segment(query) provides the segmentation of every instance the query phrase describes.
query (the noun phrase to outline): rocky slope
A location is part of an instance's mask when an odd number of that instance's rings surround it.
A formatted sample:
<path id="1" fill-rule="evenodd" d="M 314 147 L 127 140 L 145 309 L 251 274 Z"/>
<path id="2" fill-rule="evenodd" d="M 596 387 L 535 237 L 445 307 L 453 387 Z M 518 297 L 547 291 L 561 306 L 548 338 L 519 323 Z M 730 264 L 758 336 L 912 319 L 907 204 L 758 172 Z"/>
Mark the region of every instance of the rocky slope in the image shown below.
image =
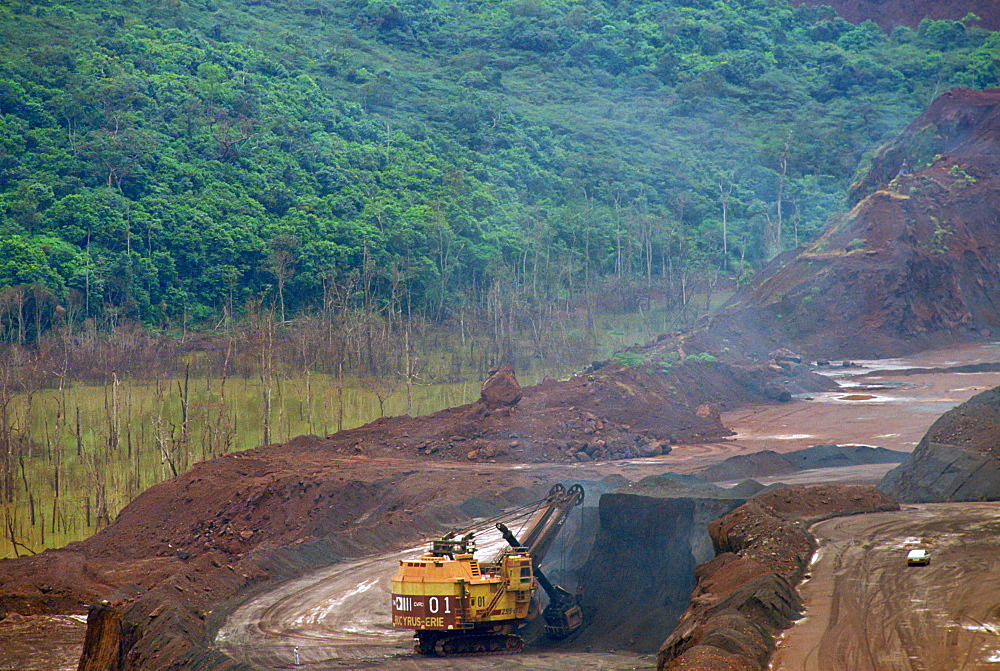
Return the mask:
<path id="1" fill-rule="evenodd" d="M 694 584 L 694 567 L 714 556 L 708 523 L 745 502 L 749 493 L 708 486 L 690 487 L 668 477 L 650 476 L 620 491 L 601 495 L 597 538 L 587 561 L 580 572 L 586 628 L 570 643 L 596 650 L 624 649 L 655 654 L 667 631 L 671 630 L 685 607 Z"/>
<path id="2" fill-rule="evenodd" d="M 943 343 L 986 337 L 1000 331 L 1000 270 L 995 263 L 1000 251 L 1000 139 L 1000 89 L 981 91 L 959 89 L 943 94 L 894 141 L 880 148 L 865 176 L 852 187 L 853 209 L 835 220 L 814 243 L 774 259 L 749 288 L 740 292 L 696 333 L 685 337 L 691 348 L 720 350 L 731 345 L 757 355 L 789 344 L 807 355 L 826 358 L 892 356 Z"/>
<path id="3" fill-rule="evenodd" d="M 878 487 L 897 500 L 905 502 L 991 501 L 1000 499 L 1000 387 L 981 393 L 944 414 L 933 424 L 913 452 L 910 459 L 888 473 Z"/>

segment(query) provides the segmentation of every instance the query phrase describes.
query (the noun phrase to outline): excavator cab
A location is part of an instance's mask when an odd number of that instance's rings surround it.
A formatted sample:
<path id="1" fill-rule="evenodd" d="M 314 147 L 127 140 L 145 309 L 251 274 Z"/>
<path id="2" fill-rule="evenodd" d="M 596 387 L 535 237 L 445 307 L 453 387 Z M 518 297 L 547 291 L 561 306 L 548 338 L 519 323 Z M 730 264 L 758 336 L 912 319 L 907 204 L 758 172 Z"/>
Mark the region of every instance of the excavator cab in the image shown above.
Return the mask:
<path id="1" fill-rule="evenodd" d="M 432 542 L 431 554 L 438 556 L 454 558 L 455 554 L 475 554 L 476 548 L 473 537 L 471 533 L 464 536 L 460 539 L 455 539 L 455 532 L 450 532 L 441 539 Z"/>

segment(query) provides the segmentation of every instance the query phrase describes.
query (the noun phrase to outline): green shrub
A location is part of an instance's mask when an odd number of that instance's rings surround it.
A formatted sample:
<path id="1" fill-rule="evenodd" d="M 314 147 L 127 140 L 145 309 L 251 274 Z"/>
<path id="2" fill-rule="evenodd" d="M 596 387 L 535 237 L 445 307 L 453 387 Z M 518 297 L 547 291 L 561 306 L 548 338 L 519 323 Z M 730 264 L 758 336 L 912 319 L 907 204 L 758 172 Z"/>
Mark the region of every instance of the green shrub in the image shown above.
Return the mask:
<path id="1" fill-rule="evenodd" d="M 612 357 L 613 360 L 618 363 L 625 366 L 637 366 L 646 363 L 648 360 L 646 356 L 632 352 L 617 352 Z"/>

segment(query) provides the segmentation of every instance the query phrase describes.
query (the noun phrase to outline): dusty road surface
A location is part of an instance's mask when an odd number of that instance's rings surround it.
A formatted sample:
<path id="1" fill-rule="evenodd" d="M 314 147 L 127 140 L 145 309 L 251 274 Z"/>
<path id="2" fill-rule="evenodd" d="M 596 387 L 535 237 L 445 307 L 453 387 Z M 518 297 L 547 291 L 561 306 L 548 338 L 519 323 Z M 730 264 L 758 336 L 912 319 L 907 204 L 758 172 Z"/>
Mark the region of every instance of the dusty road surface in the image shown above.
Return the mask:
<path id="1" fill-rule="evenodd" d="M 832 519 L 812 526 L 820 544 L 808 581 L 801 586 L 807 616 L 784 634 L 770 668 L 776 671 L 943 671 L 1000 669 L 1000 502 L 986 503 L 930 504 L 906 506 L 901 511 Z M 927 548 L 932 558 L 928 566 L 907 566 L 905 559 L 908 549 Z"/>
<path id="2" fill-rule="evenodd" d="M 81 642 L 86 628 L 86 616 L 76 615 L 21 615 L 11 612 L 3 618 L 3 630 L 0 634 L 0 669 L 7 671 L 29 671 L 33 670 L 58 671 L 75 671 L 78 666 Z"/>

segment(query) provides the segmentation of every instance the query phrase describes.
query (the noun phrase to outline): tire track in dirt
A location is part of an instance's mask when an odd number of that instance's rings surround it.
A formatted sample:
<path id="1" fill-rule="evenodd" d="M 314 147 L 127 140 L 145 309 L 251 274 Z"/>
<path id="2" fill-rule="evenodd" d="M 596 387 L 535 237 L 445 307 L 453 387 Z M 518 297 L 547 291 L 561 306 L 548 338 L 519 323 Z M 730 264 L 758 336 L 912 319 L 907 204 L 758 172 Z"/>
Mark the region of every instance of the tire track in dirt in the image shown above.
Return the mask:
<path id="1" fill-rule="evenodd" d="M 809 580 L 800 587 L 807 606 L 806 617 L 787 632 L 781 641 L 769 667 L 775 671 L 951 671 L 955 669 L 1000 670 L 1000 560 L 1000 503 L 981 503 L 927 504 L 906 507 L 901 511 L 840 518 L 813 525 L 821 547 Z M 908 567 L 905 561 L 906 550 L 918 546 L 929 548 L 932 557 L 930 566 Z"/>

